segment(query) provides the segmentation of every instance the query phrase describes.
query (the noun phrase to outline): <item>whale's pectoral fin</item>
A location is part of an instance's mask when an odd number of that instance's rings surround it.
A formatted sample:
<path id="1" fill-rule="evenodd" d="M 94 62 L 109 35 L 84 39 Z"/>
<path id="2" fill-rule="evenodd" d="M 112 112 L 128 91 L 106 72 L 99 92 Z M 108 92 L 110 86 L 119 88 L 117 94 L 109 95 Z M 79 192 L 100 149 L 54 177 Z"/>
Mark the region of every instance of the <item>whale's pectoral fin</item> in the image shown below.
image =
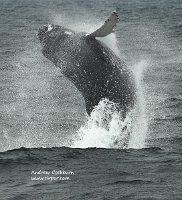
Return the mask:
<path id="1" fill-rule="evenodd" d="M 113 32 L 114 27 L 115 27 L 119 20 L 119 18 L 118 14 L 114 11 L 111 15 L 105 22 L 101 27 L 92 33 L 87 36 L 94 37 L 104 37 L 108 35 Z"/>

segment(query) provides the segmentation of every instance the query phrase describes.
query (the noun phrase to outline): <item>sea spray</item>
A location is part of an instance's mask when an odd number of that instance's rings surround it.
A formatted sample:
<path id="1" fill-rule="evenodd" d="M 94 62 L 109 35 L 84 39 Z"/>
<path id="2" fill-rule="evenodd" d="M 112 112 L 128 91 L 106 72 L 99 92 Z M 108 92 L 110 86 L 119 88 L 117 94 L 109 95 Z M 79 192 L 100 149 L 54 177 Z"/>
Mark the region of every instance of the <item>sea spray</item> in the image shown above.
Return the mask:
<path id="1" fill-rule="evenodd" d="M 77 132 L 77 133 L 74 144 L 73 143 L 72 147 L 77 148 L 97 147 L 102 148 L 127 148 L 128 146 L 128 142 L 130 137 L 131 129 L 131 113 L 128 113 L 126 117 L 124 119 L 122 110 L 118 110 L 118 105 L 112 102 L 107 99 L 103 99 L 103 100 L 99 102 L 99 103 L 92 112 L 85 125 L 80 128 Z"/>
<path id="2" fill-rule="evenodd" d="M 135 80 L 136 88 L 137 88 L 136 92 L 136 96 L 137 100 L 136 103 L 135 108 L 133 111 L 133 120 L 134 122 L 132 126 L 132 131 L 130 139 L 128 146 L 130 148 L 136 148 L 134 149 L 144 148 L 147 135 L 148 123 L 147 115 L 146 104 L 144 93 L 143 81 L 143 75 L 147 67 L 149 62 L 146 60 L 141 60 L 140 62 L 132 66 L 133 71 Z"/>

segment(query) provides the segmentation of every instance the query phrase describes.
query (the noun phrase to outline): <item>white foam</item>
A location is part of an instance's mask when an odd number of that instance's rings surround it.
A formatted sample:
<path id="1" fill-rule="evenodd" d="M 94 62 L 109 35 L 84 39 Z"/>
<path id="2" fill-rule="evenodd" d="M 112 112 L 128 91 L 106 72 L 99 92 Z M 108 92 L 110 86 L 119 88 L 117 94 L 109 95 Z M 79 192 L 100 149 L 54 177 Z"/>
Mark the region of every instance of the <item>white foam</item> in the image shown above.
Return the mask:
<path id="1" fill-rule="evenodd" d="M 104 99 L 104 100 L 100 102 L 98 106 L 94 109 L 87 121 L 85 125 L 80 128 L 77 132 L 77 133 L 74 144 L 73 143 L 72 147 L 77 148 L 98 147 L 101 148 L 127 148 L 127 147 L 129 136 L 131 132 L 131 113 L 129 113 L 125 119 L 122 118 L 122 114 L 121 111 L 117 111 L 116 106 L 117 105 L 112 102 L 111 102 L 106 99 Z"/>

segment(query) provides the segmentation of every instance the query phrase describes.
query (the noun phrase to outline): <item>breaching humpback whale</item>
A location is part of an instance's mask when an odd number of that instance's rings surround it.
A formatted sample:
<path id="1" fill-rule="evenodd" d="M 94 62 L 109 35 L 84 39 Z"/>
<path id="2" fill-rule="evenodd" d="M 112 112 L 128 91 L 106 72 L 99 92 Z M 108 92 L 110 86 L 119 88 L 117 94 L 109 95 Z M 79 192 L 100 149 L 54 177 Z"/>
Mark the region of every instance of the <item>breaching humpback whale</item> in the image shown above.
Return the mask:
<path id="1" fill-rule="evenodd" d="M 114 11 L 111 15 L 100 28 L 90 34 L 83 32 L 78 32 L 56 25 L 46 25 L 39 29 L 38 33 L 38 37 L 42 46 L 42 52 L 44 56 L 50 60 L 57 66 L 60 68 L 63 75 L 69 79 L 83 95 L 85 101 L 87 113 L 90 115 L 95 106 L 103 99 L 107 99 L 115 103 L 125 113 L 133 107 L 135 102 L 135 88 L 133 78 L 131 73 L 123 61 L 108 47 L 97 39 L 97 37 L 104 37 L 112 33 L 119 19 L 118 14 Z"/>

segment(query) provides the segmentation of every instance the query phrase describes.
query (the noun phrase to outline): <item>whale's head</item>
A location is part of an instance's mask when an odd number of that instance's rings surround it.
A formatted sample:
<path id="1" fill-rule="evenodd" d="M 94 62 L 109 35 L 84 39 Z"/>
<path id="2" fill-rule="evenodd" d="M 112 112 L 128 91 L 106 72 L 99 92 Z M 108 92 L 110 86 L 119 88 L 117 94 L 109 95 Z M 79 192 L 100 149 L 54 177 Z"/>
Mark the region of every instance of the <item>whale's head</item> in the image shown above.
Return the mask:
<path id="1" fill-rule="evenodd" d="M 54 25 L 50 24 L 49 25 L 45 25 L 39 29 L 38 33 L 37 35 L 43 48 L 42 47 L 42 52 L 44 56 L 53 61 L 54 56 L 54 52 L 56 45 L 60 45 L 59 46 L 62 50 L 61 46 L 63 47 L 66 41 L 70 38 L 73 33 L 74 32 L 70 30 L 58 25 Z"/>
<path id="2" fill-rule="evenodd" d="M 59 39 L 60 40 L 64 41 L 68 36 L 72 34 L 73 33 L 69 30 L 63 27 L 62 26 L 49 24 L 50 25 L 45 25 L 39 29 L 38 34 L 37 34 L 40 41 L 42 45 L 46 45 L 47 43 L 54 42 L 54 41 Z"/>

